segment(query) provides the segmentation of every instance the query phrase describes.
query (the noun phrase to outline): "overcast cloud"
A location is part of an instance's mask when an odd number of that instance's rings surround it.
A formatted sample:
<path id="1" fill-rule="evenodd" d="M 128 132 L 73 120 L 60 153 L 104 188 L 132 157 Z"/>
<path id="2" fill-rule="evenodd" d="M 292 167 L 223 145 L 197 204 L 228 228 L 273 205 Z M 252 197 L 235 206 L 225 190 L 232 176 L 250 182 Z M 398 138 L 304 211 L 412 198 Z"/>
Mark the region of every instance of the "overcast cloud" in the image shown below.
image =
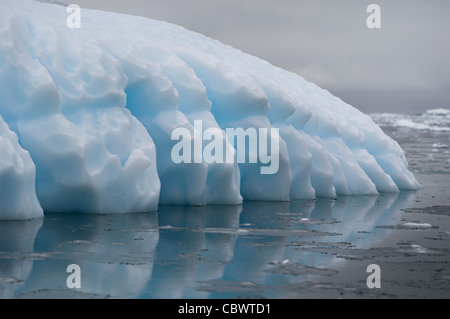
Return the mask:
<path id="1" fill-rule="evenodd" d="M 177 24 L 201 33 L 269 61 L 273 64 L 297 73 L 365 112 L 395 112 L 416 113 L 431 108 L 450 108 L 450 1 L 446 0 L 370 0 L 303 0 L 299 1 L 239 0 L 216 1 L 210 0 L 177 1 L 173 0 L 59 0 L 64 3 L 77 3 L 83 8 L 92 8 L 144 16 Z M 369 14 L 365 10 L 370 3 L 377 3 L 381 8 L 381 29 L 369 29 L 365 23 Z"/>

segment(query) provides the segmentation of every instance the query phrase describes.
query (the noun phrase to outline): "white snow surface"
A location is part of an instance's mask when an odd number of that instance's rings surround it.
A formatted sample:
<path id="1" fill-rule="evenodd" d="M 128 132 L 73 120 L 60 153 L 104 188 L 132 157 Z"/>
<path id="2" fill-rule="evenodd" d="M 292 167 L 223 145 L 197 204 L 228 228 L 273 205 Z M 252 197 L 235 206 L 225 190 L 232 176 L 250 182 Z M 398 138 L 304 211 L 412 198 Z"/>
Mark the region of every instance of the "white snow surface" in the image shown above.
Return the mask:
<path id="1" fill-rule="evenodd" d="M 267 62 L 199 34 L 175 25 L 146 18 L 85 9 L 81 8 L 81 28 L 68 28 L 66 7 L 27 0 L 16 1 L 0 0 L 0 219 L 17 219 L 39 217 L 45 212 L 71 212 L 104 213 L 139 212 L 156 210 L 159 204 L 203 205 L 212 204 L 240 204 L 243 199 L 282 201 L 293 199 L 396 192 L 400 189 L 415 189 L 420 186 L 408 169 L 404 153 L 398 144 L 390 138 L 365 114 L 298 75 L 276 67 Z M 274 174 L 259 174 L 260 165 L 244 163 L 173 163 L 170 151 L 177 141 L 170 140 L 174 128 L 185 127 L 194 134 L 194 120 L 202 120 L 203 128 L 279 128 L 279 170 Z M 226 147 L 234 147 L 225 139 Z"/>

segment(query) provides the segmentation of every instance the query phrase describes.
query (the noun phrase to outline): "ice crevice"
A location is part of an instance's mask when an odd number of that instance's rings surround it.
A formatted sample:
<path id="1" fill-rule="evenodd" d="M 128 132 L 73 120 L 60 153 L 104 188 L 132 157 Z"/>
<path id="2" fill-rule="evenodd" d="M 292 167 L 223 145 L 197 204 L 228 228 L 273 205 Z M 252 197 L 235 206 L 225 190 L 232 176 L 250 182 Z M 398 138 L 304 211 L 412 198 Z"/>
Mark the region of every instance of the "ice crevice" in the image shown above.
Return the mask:
<path id="1" fill-rule="evenodd" d="M 365 114 L 300 76 L 274 66 L 267 62 L 199 34 L 165 22 L 114 13 L 83 9 L 83 23 L 80 29 L 69 29 L 65 23 L 67 16 L 65 7 L 28 0 L 14 1 L 0 0 L 0 150 L 0 219 L 22 219 L 42 216 L 44 212 L 116 213 L 154 211 L 161 204 L 193 205 L 240 204 L 244 200 L 260 200 L 283 201 L 308 198 L 396 192 L 400 189 L 415 189 L 420 186 L 408 169 L 406 159 L 400 146 L 390 138 Z M 237 158 L 236 145 L 225 134 L 228 128 L 266 129 L 270 141 L 277 141 L 279 159 L 276 173 L 261 174 L 261 161 L 254 163 L 192 161 L 177 163 L 172 159 L 172 150 L 179 141 L 172 139 L 172 134 L 176 128 L 185 128 L 190 134 L 192 145 L 199 135 L 198 120 L 203 131 L 211 129 L 224 133 L 217 143 Z M 201 147 L 205 149 L 209 141 L 204 141 Z M 253 150 L 247 146 L 248 157 Z"/>

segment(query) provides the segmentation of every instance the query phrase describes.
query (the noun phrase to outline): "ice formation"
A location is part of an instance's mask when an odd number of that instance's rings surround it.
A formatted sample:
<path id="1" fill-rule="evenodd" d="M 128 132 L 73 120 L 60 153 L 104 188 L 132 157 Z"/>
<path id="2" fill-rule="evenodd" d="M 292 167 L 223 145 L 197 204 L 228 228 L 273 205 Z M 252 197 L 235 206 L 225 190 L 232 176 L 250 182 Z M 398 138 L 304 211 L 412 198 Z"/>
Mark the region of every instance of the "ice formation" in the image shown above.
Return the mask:
<path id="1" fill-rule="evenodd" d="M 376 113 L 371 115 L 375 122 L 382 126 L 384 125 L 396 127 L 402 127 L 411 129 L 422 130 L 437 131 L 446 132 L 450 131 L 450 110 L 448 109 L 438 108 L 440 109 L 430 109 L 420 114 L 405 114 L 383 113 Z"/>
<path id="2" fill-rule="evenodd" d="M 0 0 L 0 113 L 0 124 L 0 218 L 28 218 L 42 215 L 42 209 L 47 212 L 89 212 L 96 213 L 152 211 L 160 204 L 206 205 L 211 204 L 239 204 L 244 200 L 285 200 L 355 194 L 371 194 L 417 188 L 419 184 L 408 169 L 404 153 L 396 142 L 384 134 L 371 118 L 305 79 L 231 47 L 175 25 L 146 18 L 92 10 L 81 9 L 81 28 L 72 28 L 66 23 L 69 15 L 64 6 L 39 3 L 30 0 L 16 1 Z M 175 163 L 171 158 L 171 151 L 176 143 L 170 136 L 176 128 L 184 127 L 195 135 L 194 120 L 201 120 L 204 128 L 226 129 L 231 128 L 277 128 L 279 133 L 271 136 L 279 140 L 279 167 L 275 174 L 260 174 L 260 163 Z M 233 147 L 228 139 L 224 137 L 226 148 Z"/>

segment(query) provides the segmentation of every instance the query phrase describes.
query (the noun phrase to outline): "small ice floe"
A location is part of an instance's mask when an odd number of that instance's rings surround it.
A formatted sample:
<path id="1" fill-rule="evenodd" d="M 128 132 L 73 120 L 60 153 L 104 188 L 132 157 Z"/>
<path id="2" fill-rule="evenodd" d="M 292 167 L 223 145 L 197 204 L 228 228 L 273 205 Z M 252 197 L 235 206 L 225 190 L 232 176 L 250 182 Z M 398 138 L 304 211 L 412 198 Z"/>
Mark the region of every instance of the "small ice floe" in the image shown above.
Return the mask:
<path id="1" fill-rule="evenodd" d="M 239 228 L 203 228 L 205 229 L 200 229 L 196 231 L 211 233 L 225 234 L 236 235 L 246 235 L 250 233 L 250 230 Z"/>
<path id="2" fill-rule="evenodd" d="M 159 229 L 173 229 L 174 227 L 170 225 L 162 225 L 164 226 L 159 226 Z"/>
<path id="3" fill-rule="evenodd" d="M 24 280 L 14 278 L 12 277 L 0 277 L 0 283 L 16 283 L 21 282 Z"/>
<path id="4" fill-rule="evenodd" d="M 449 148 L 449 146 L 445 144 L 443 144 L 439 142 L 437 143 L 432 144 L 432 148 Z"/>
<path id="5" fill-rule="evenodd" d="M 90 244 L 94 243 L 92 241 L 84 240 L 73 240 L 71 241 L 66 241 L 65 244 Z"/>
<path id="6" fill-rule="evenodd" d="M 258 285 L 254 282 L 250 281 L 243 281 L 245 282 L 241 282 L 241 286 L 246 287 L 254 287 Z"/>
<path id="7" fill-rule="evenodd" d="M 273 261 L 268 264 L 275 265 L 285 265 L 289 264 L 289 260 L 287 259 L 286 259 L 282 261 Z"/>
<path id="8" fill-rule="evenodd" d="M 304 221 L 308 221 L 311 219 L 307 218 L 302 218 L 299 220 Z"/>
<path id="9" fill-rule="evenodd" d="M 439 252 L 431 250 L 420 245 L 416 244 L 411 244 L 399 250 L 402 252 L 409 254 L 438 254 Z"/>
<path id="10" fill-rule="evenodd" d="M 126 242 L 112 242 L 111 245 L 116 246 L 122 246 L 126 245 Z"/>
<path id="11" fill-rule="evenodd" d="M 417 244 L 410 244 L 410 246 L 408 248 L 404 249 L 402 249 L 403 252 L 415 254 L 420 254 L 437 255 L 441 255 L 442 253 L 441 251 L 437 250 L 430 249 Z"/>
<path id="12" fill-rule="evenodd" d="M 426 229 L 433 228 L 432 224 L 426 223 L 408 222 L 403 224 L 400 226 L 404 227 L 416 229 Z"/>
<path id="13" fill-rule="evenodd" d="M 413 243 L 410 247 L 412 251 L 416 252 L 417 253 L 427 253 L 429 252 L 428 249 L 425 248 L 420 245 L 414 244 Z"/>

